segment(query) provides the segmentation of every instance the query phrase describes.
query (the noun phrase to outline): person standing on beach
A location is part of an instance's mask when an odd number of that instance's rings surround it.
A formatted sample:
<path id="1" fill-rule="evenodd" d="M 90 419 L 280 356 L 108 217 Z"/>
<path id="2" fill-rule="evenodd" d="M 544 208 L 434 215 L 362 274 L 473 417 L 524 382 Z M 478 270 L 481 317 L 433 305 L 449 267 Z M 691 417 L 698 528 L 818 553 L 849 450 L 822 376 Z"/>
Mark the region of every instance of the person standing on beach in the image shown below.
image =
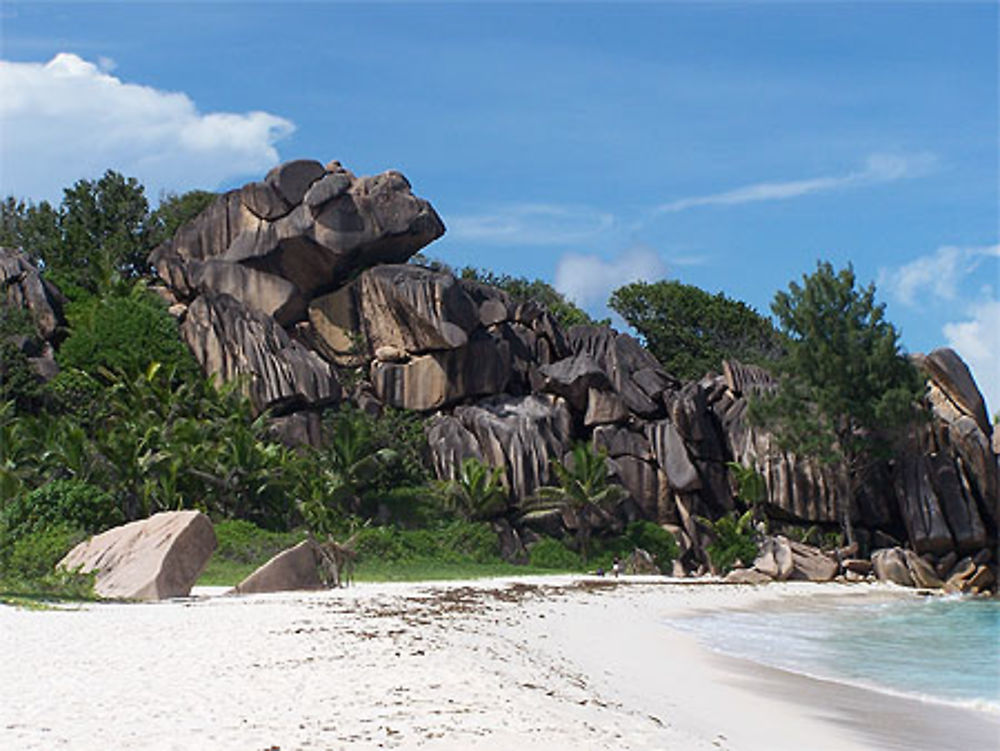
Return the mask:
<path id="1" fill-rule="evenodd" d="M 620 571 L 620 562 L 617 556 L 613 558 L 612 572 L 616 579 L 619 575 Z"/>

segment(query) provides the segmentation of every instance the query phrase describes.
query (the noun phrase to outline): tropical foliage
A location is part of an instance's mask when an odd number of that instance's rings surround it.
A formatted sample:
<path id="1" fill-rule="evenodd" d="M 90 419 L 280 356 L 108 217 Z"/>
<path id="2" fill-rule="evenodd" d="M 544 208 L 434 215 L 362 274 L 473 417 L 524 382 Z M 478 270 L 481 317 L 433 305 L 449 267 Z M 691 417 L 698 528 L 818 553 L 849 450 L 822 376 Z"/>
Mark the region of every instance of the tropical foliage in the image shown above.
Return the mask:
<path id="1" fill-rule="evenodd" d="M 708 531 L 713 540 L 706 548 L 713 566 L 720 573 L 726 573 L 739 564 L 750 566 L 757 556 L 758 548 L 753 527 L 753 514 L 751 509 L 740 515 L 733 511 L 714 521 L 701 517 L 697 519 Z"/>
<path id="2" fill-rule="evenodd" d="M 713 295 L 697 287 L 665 279 L 654 283 L 636 282 L 614 290 L 608 305 L 623 317 L 640 335 L 648 348 L 671 374 L 686 380 L 697 380 L 710 371 L 720 372 L 723 359 L 734 359 L 749 363 L 768 363 L 781 353 L 783 341 L 770 322 L 744 303 L 727 297 L 721 293 Z"/>
<path id="3" fill-rule="evenodd" d="M 784 447 L 844 467 L 850 480 L 850 497 L 840 510 L 841 523 L 849 544 L 854 542 L 850 507 L 863 471 L 874 461 L 889 454 L 893 432 L 911 423 L 918 415 L 916 408 L 924 387 L 920 376 L 901 350 L 898 330 L 885 319 L 885 307 L 875 301 L 875 286 L 859 287 L 851 265 L 837 272 L 829 263 L 819 263 L 815 272 L 776 295 L 772 309 L 786 338 L 786 352 L 776 367 L 781 377 L 779 392 L 752 405 L 751 417 L 775 430 Z"/>
<path id="4" fill-rule="evenodd" d="M 503 482 L 503 468 L 489 466 L 475 457 L 467 457 L 461 462 L 454 477 L 438 482 L 436 488 L 445 509 L 469 521 L 490 519 L 501 515 L 506 511 L 509 493 Z"/>
<path id="5" fill-rule="evenodd" d="M 591 534 L 596 522 L 612 523 L 612 512 L 627 496 L 627 491 L 621 486 L 611 482 L 605 453 L 598 451 L 588 441 L 575 444 L 567 463 L 553 458 L 551 465 L 559 484 L 539 488 L 534 499 L 526 504 L 524 520 L 560 510 L 567 519 L 569 527 L 576 530 L 576 537 L 582 561 L 587 562 Z"/>

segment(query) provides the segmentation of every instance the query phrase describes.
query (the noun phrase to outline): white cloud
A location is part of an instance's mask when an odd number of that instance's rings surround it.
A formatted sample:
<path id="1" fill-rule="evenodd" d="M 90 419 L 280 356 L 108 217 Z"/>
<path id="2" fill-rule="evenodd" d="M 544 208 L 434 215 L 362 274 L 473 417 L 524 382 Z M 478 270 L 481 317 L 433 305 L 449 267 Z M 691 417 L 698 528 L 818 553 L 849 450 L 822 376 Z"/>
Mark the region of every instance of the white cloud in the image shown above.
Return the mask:
<path id="1" fill-rule="evenodd" d="M 926 301 L 921 299 L 928 294 L 945 301 L 956 300 L 961 284 L 977 269 L 984 259 L 1000 257 L 1000 245 L 982 246 L 960 246 L 948 245 L 937 248 L 933 253 L 922 256 L 896 269 L 880 268 L 878 286 L 886 290 L 896 300 L 908 305 L 918 305 Z"/>
<path id="2" fill-rule="evenodd" d="M 594 310 L 603 309 L 613 290 L 626 284 L 637 281 L 653 281 L 663 278 L 667 271 L 666 264 L 657 252 L 647 246 L 633 246 L 617 257 L 607 260 L 596 255 L 569 253 L 563 255 L 557 265 L 554 285 L 557 290 L 582 307 Z"/>
<path id="3" fill-rule="evenodd" d="M 450 215 L 445 217 L 451 238 L 495 245 L 564 245 L 583 242 L 613 227 L 615 223 L 614 215 L 586 207 L 535 203 L 502 205 L 482 213 L 461 215 Z"/>
<path id="4" fill-rule="evenodd" d="M 946 324 L 943 328 L 943 332 L 950 346 L 957 351 L 970 367 L 978 385 L 986 400 L 988 409 L 995 411 L 1000 409 L 1000 300 L 993 299 L 969 306 L 968 311 L 970 318 L 964 321 Z"/>
<path id="5" fill-rule="evenodd" d="M 294 131 L 291 121 L 265 112 L 229 113 L 201 113 L 188 95 L 125 82 L 109 73 L 116 65 L 110 58 L 99 58 L 96 64 L 69 53 L 60 53 L 47 63 L 0 62 L 0 192 L 26 198 L 60 200 L 61 189 L 81 178 L 95 178 L 109 168 L 137 178 L 146 186 L 148 195 L 155 200 L 161 190 L 183 190 L 195 187 L 214 188 L 230 180 L 262 172 L 280 160 L 274 144 Z"/>
<path id="6" fill-rule="evenodd" d="M 734 205 L 761 201 L 784 200 L 816 193 L 887 182 L 919 176 L 926 173 L 935 161 L 933 155 L 926 153 L 911 155 L 874 154 L 868 157 L 863 167 L 859 170 L 841 175 L 818 177 L 787 181 L 757 183 L 714 194 L 682 198 L 659 206 L 656 212 L 665 213 L 677 212 L 697 207 Z"/>

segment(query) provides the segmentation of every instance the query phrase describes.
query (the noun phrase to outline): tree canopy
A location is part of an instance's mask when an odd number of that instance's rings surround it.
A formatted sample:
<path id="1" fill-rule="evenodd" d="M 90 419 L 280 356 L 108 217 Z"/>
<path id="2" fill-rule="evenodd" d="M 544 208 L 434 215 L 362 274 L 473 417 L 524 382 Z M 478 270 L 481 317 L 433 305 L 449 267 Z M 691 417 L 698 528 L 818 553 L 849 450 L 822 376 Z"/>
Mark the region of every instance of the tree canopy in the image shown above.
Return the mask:
<path id="1" fill-rule="evenodd" d="M 147 275 L 150 270 L 145 259 L 154 246 L 172 235 L 180 225 L 200 212 L 215 195 L 204 191 L 192 191 L 182 195 L 168 194 L 155 211 L 151 211 L 143 186 L 136 180 L 109 169 L 99 180 L 80 180 L 65 190 L 60 205 L 56 207 L 45 201 L 35 204 L 8 196 L 0 206 L 0 245 L 22 249 L 69 297 L 76 298 L 108 291 L 115 286 Z"/>
<path id="2" fill-rule="evenodd" d="M 623 317 L 642 337 L 647 347 L 674 376 L 689 380 L 700 378 L 710 371 L 720 371 L 722 359 L 731 358 L 750 363 L 762 364 L 772 360 L 781 352 L 782 340 L 769 320 L 744 303 L 728 298 L 721 292 L 713 295 L 697 287 L 670 280 L 663 280 L 654 283 L 636 282 L 614 290 L 608 305 Z"/>
<path id="3" fill-rule="evenodd" d="M 771 307 L 787 340 L 785 354 L 779 361 L 780 388 L 773 397 L 763 398 L 752 405 L 752 417 L 773 428 L 785 448 L 830 462 L 842 463 L 850 479 L 851 503 L 860 473 L 871 460 L 886 453 L 893 430 L 910 423 L 916 414 L 915 405 L 922 395 L 923 381 L 901 349 L 897 329 L 885 319 L 884 305 L 875 302 L 875 284 L 859 288 L 851 265 L 837 272 L 829 263 L 821 262 L 814 273 L 803 276 L 802 285 L 792 282 L 787 291 L 778 291 Z M 840 509 L 843 527 L 851 542 L 850 508 Z"/>
<path id="4" fill-rule="evenodd" d="M 592 325 L 606 324 L 610 321 L 596 321 L 584 311 L 549 284 L 539 279 L 530 280 L 525 277 L 517 277 L 472 267 L 464 267 L 459 274 L 460 278 L 473 280 L 496 287 L 504 291 L 516 302 L 534 301 L 546 307 L 563 327 L 581 324 Z"/>

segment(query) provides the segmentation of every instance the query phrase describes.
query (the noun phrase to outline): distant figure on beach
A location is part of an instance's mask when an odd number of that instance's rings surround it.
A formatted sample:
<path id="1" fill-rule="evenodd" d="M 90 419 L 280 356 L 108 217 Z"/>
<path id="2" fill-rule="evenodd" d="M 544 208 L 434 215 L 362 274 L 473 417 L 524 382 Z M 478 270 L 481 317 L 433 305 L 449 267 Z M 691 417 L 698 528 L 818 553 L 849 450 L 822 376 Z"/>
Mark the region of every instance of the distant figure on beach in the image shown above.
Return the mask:
<path id="1" fill-rule="evenodd" d="M 614 577 L 618 578 L 620 571 L 620 562 L 618 557 L 614 557 L 613 562 L 612 569 Z"/>

